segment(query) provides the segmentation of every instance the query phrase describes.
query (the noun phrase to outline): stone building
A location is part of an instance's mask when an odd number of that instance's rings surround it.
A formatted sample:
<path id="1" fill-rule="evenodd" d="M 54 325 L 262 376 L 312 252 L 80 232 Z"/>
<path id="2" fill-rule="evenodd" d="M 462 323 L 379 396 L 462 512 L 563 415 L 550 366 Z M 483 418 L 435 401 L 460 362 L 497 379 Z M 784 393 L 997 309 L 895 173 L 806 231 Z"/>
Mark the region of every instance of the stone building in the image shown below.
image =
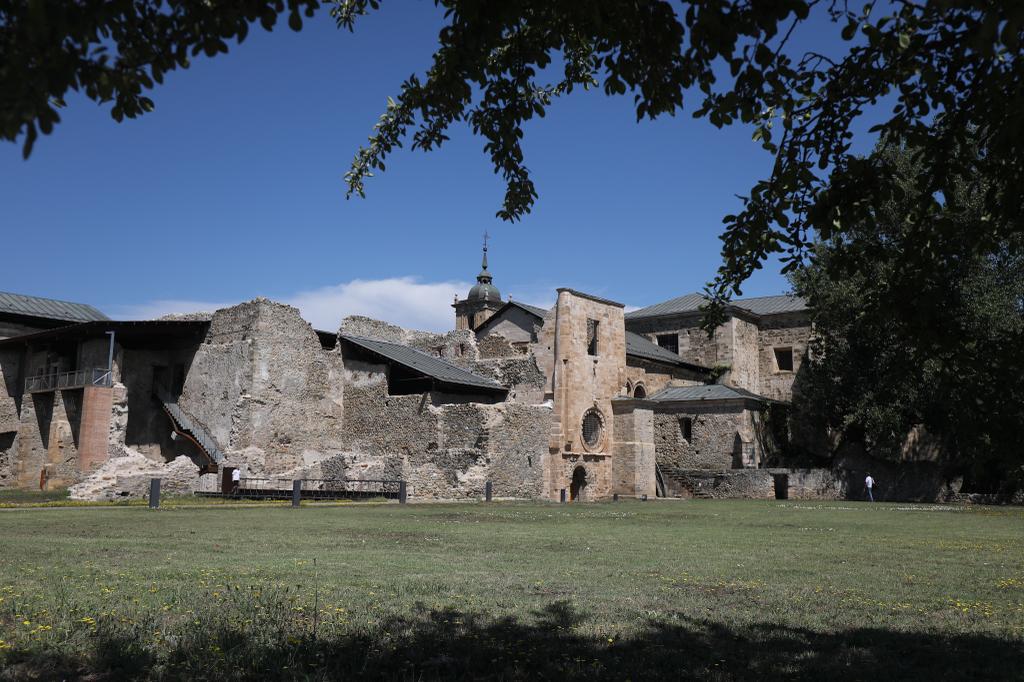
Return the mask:
<path id="1" fill-rule="evenodd" d="M 701 308 L 707 301 L 701 294 L 692 293 L 627 313 L 625 317 L 626 329 L 643 336 L 665 349 L 695 364 L 715 368 L 722 372 L 721 383 L 743 389 L 767 399 L 786 401 L 791 400 L 793 382 L 807 351 L 811 328 L 806 302 L 799 297 L 788 295 L 762 297 L 736 300 L 726 307 L 727 318 L 725 323 L 719 326 L 711 337 L 700 327 L 702 314 Z"/>
<path id="2" fill-rule="evenodd" d="M 477 499 L 489 481 L 499 497 L 586 500 L 618 496 L 693 495 L 728 479 L 722 489 L 749 496 L 774 496 L 782 473 L 765 470 L 767 405 L 788 400 L 811 333 L 803 301 L 788 296 L 735 301 L 725 322 L 711 338 L 699 328 L 701 297 L 692 294 L 628 313 L 621 303 L 566 288 L 558 289 L 550 310 L 502 298 L 488 269 L 485 240 L 482 271 L 465 299 L 455 301 L 455 329 L 445 334 L 413 331 L 363 317 L 347 317 L 336 331 L 314 330 L 293 308 L 262 299 L 183 319 L 112 321 L 103 316 L 30 329 L 0 341 L 0 486 L 53 487 L 72 485 L 75 496 L 100 497 L 141 494 L 147 476 L 160 474 L 177 490 L 218 490 L 232 468 L 251 478 L 402 479 L 413 499 Z M 827 485 L 793 475 L 803 488 L 827 494 Z"/>

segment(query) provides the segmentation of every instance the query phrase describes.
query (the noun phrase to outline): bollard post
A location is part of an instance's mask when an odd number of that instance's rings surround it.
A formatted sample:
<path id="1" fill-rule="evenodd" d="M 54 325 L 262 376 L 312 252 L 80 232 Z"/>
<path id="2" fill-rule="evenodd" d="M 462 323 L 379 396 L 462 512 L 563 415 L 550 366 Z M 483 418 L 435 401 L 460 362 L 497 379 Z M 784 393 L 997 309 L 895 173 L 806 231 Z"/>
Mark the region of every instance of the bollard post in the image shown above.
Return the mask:
<path id="1" fill-rule="evenodd" d="M 159 508 L 160 500 L 160 492 L 161 478 L 152 478 L 151 480 L 149 498 L 149 508 L 154 509 Z"/>
<path id="2" fill-rule="evenodd" d="M 301 480 L 293 480 L 292 499 L 292 507 L 297 508 L 300 506 L 301 492 Z"/>
<path id="3" fill-rule="evenodd" d="M 399 485 L 399 504 L 407 504 L 407 487 L 405 481 L 401 481 Z"/>
<path id="4" fill-rule="evenodd" d="M 492 482 L 488 481 L 485 484 L 485 502 L 492 502 Z"/>
<path id="5" fill-rule="evenodd" d="M 613 502 L 617 502 L 619 501 L 619 497 L 618 493 L 614 493 L 613 496 Z"/>
<path id="6" fill-rule="evenodd" d="M 565 502 L 566 504 L 566 488 L 565 490 L 564 488 L 560 490 L 560 502 L 564 504 Z"/>

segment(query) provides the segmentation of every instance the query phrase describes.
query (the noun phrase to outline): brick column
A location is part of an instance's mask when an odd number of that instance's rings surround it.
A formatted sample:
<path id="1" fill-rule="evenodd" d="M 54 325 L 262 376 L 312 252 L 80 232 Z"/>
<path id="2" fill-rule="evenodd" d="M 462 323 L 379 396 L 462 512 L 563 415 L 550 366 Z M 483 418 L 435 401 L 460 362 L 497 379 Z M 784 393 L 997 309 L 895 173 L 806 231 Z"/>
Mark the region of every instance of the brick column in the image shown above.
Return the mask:
<path id="1" fill-rule="evenodd" d="M 106 387 L 86 386 L 84 392 L 79 437 L 78 460 L 79 470 L 84 473 L 88 473 L 109 459 L 109 436 L 112 407 L 112 388 Z"/>

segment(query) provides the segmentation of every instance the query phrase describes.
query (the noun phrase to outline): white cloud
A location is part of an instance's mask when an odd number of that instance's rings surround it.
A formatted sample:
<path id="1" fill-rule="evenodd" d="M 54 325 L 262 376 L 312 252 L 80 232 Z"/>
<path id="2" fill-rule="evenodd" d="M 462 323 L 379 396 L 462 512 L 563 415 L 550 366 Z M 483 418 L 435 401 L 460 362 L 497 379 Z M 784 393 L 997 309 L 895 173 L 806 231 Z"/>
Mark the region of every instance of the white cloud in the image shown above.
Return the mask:
<path id="1" fill-rule="evenodd" d="M 301 291 L 289 296 L 269 298 L 297 307 L 304 318 L 316 328 L 332 331 L 337 329 L 342 319 L 349 315 L 363 315 L 407 327 L 432 331 L 446 331 L 454 328 L 454 311 L 451 306 L 455 295 L 463 297 L 470 287 L 470 283 L 458 281 L 421 282 L 416 277 L 404 277 L 373 280 L 360 279 L 307 291 Z M 151 319 L 172 313 L 184 313 L 215 310 L 233 305 L 239 301 L 201 301 L 164 299 L 141 304 L 116 307 L 109 312 L 115 319 Z"/>
<path id="2" fill-rule="evenodd" d="M 454 311 L 451 306 L 455 295 L 463 297 L 471 285 L 465 282 L 453 281 L 431 283 L 419 281 L 411 276 L 376 280 L 359 280 L 299 293 L 282 301 L 298 308 L 305 319 L 319 329 L 336 330 L 343 318 L 349 315 L 363 315 L 406 327 L 431 331 L 446 331 L 454 328 Z"/>

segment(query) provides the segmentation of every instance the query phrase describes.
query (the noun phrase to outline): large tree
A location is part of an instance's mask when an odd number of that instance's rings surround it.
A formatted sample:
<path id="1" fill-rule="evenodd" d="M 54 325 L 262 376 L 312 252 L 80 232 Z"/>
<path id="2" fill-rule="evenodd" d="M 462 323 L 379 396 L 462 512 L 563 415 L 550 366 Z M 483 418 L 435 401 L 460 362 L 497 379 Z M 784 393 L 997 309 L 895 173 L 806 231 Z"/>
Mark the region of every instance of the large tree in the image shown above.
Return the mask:
<path id="1" fill-rule="evenodd" d="M 906 218 L 921 200 L 911 179 L 923 172 L 923 158 L 898 142 L 881 145 L 867 162 L 894 169 L 901 179 L 891 199 L 879 206 L 868 219 L 845 225 L 843 231 L 816 245 L 813 263 L 792 276 L 796 291 L 810 300 L 816 336 L 795 388 L 794 417 L 803 427 L 827 428 L 847 442 L 859 444 L 876 457 L 899 459 L 907 436 L 916 430 L 937 446 L 945 464 L 968 475 L 971 482 L 985 490 L 999 487 L 1000 478 L 1024 465 L 1024 253 L 1019 234 L 975 249 L 973 235 L 986 229 L 985 197 L 991 188 L 987 178 L 967 175 L 956 177 L 933 219 L 942 223 L 930 235 L 943 259 L 933 259 L 928 270 L 915 270 L 912 252 L 921 248 L 922 228 Z M 970 168 L 970 157 L 984 156 L 984 151 L 969 145 L 948 150 L 950 160 Z"/>
<path id="2" fill-rule="evenodd" d="M 509 221 L 524 217 L 537 197 L 522 150 L 523 124 L 579 88 L 601 87 L 607 95 L 633 95 L 638 120 L 680 112 L 691 99 L 694 114 L 722 127 L 739 121 L 754 126 L 754 137 L 775 160 L 771 174 L 742 196 L 742 210 L 724 218 L 724 263 L 709 290 L 718 303 L 738 291 L 742 282 L 770 255 L 780 253 L 788 269 L 803 265 L 814 237 L 830 239 L 838 230 L 867 219 L 900 185 L 894 170 L 850 155 L 851 131 L 868 116 L 878 133 L 919 150 L 921 173 L 911 180 L 917 202 L 907 205 L 907 219 L 919 232 L 918 248 L 906 254 L 908 267 L 924 273 L 946 256 L 929 236 L 944 229 L 944 220 L 965 209 L 951 202 L 953 178 L 974 174 L 1001 178 L 1000 187 L 980 198 L 985 219 L 966 239 L 976 254 L 1020 229 L 1024 186 L 1024 74 L 1019 53 L 1024 33 L 1024 3 L 1001 0 L 891 0 L 885 3 L 820 0 L 435 0 L 446 17 L 431 64 L 402 84 L 347 175 L 350 193 L 364 194 L 364 182 L 404 140 L 427 151 L 444 143 L 449 126 L 464 122 L 485 140 L 484 148 L 508 187 L 498 215 Z M 188 66 L 190 57 L 227 51 L 228 39 L 244 39 L 252 23 L 271 28 L 281 13 L 295 29 L 322 4 L 316 0 L 80 0 L 76 1 L 0 0 L 0 138 L 24 138 L 25 152 L 58 121 L 57 108 L 70 88 L 99 101 L 112 101 L 114 118 L 138 116 L 154 105 L 145 94 L 170 69 Z M 814 15 L 827 16 L 838 39 L 850 41 L 838 54 L 794 53 L 788 41 Z M 359 15 L 377 8 L 381 0 L 336 0 L 328 4 L 339 25 L 352 30 Z M 966 130 L 975 130 L 987 154 L 966 162 L 951 162 L 945 151 L 963 143 Z M 708 326 L 720 319 L 721 305 L 711 308 Z M 930 124 L 940 112 L 948 123 L 940 129 Z"/>

